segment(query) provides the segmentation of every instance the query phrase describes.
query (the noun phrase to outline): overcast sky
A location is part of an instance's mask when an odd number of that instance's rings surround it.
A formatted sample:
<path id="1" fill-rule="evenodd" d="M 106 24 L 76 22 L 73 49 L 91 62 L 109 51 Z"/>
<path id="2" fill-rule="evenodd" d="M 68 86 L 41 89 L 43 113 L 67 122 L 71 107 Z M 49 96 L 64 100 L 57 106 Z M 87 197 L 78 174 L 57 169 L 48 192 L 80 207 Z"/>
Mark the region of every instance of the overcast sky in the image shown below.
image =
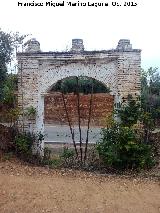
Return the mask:
<path id="1" fill-rule="evenodd" d="M 40 42 L 42 51 L 59 51 L 69 49 L 71 46 L 71 42 L 72 38 L 81 38 L 84 40 L 85 50 L 96 50 L 116 48 L 119 39 L 126 38 L 130 40 L 134 49 L 135 48 L 142 49 L 142 67 L 145 68 L 158 66 L 160 69 L 160 0 L 140 0 L 132 1 L 138 5 L 136 6 L 124 7 L 125 0 L 116 0 L 122 6 L 112 6 L 112 2 L 116 2 L 109 0 L 92 0 L 88 1 L 86 0 L 78 1 L 81 2 L 87 2 L 91 3 L 96 2 L 108 2 L 110 6 L 102 7 L 80 7 L 82 6 L 73 7 L 67 6 L 67 0 L 65 0 L 65 6 L 61 7 L 45 6 L 45 3 L 50 1 L 44 0 L 34 0 L 34 2 L 43 2 L 44 6 L 42 7 L 30 7 L 18 6 L 18 0 L 0 0 L 0 26 L 3 31 L 18 31 L 25 34 L 31 34 Z M 28 0 L 19 0 L 20 3 L 33 2 Z M 52 2 L 62 2 L 62 0 L 58 1 L 52 0 Z M 79 2 L 73 0 L 70 1 L 74 2 Z"/>

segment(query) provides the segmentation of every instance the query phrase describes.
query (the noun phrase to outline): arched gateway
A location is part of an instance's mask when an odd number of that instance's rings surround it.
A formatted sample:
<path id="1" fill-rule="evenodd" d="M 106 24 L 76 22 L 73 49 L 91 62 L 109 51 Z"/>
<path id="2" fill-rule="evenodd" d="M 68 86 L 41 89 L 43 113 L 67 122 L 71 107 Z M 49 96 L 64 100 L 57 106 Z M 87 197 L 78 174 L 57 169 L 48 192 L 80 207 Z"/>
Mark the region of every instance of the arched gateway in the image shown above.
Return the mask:
<path id="1" fill-rule="evenodd" d="M 36 121 L 34 130 L 44 132 L 44 96 L 57 81 L 71 76 L 84 76 L 96 79 L 104 84 L 111 89 L 111 94 L 114 95 L 114 99 L 115 105 L 123 99 L 125 100 L 129 93 L 134 97 L 140 95 L 140 80 L 141 58 L 141 50 L 137 49 L 132 49 L 132 46 L 129 40 L 123 39 L 119 40 L 118 44 L 116 49 L 97 51 L 84 51 L 83 40 L 79 39 L 72 39 L 72 47 L 70 51 L 66 52 L 41 52 L 40 47 L 40 43 L 34 39 L 30 39 L 25 45 L 25 52 L 17 53 L 19 87 L 18 103 L 21 108 L 25 109 L 31 106 L 35 107 L 37 111 Z M 24 120 L 27 127 L 28 120 Z"/>

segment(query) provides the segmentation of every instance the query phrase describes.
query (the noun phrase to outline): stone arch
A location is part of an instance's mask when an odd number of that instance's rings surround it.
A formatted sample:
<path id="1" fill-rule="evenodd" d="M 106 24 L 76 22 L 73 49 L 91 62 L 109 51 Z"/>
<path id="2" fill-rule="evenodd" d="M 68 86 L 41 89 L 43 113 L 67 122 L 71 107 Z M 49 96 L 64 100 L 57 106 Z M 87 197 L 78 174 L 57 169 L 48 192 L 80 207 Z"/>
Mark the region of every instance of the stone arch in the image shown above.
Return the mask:
<path id="1" fill-rule="evenodd" d="M 70 76 L 85 76 L 94 78 L 102 83 L 111 89 L 112 93 L 115 97 L 115 103 L 121 102 L 121 97 L 126 98 L 128 94 L 132 94 L 134 96 L 140 93 L 140 88 L 141 54 L 141 50 L 137 49 L 132 49 L 129 39 L 120 39 L 116 48 L 111 50 L 93 51 L 84 51 L 83 40 L 75 39 L 72 40 L 72 47 L 70 51 L 66 52 L 41 52 L 40 47 L 40 43 L 34 39 L 30 39 L 25 46 L 25 52 L 17 53 L 18 67 L 18 79 L 19 83 L 18 88 L 18 103 L 19 107 L 25 109 L 31 105 L 37 109 L 37 115 L 34 130 L 44 132 L 44 124 L 43 120 L 44 114 L 44 96 L 48 91 L 52 85 L 56 83 L 57 81 Z M 25 125 L 28 126 L 28 121 L 25 119 Z"/>
<path id="2" fill-rule="evenodd" d="M 110 89 L 109 84 L 106 85 L 105 83 L 100 81 L 95 78 L 86 76 L 78 75 L 80 76 L 71 76 L 63 78 L 62 78 L 59 80 L 58 80 L 46 90 L 46 93 L 50 92 L 52 89 L 56 84 L 57 83 L 59 82 L 57 81 L 63 80 L 61 81 L 69 79 L 74 79 L 76 77 L 83 77 L 88 79 L 89 81 L 90 79 L 94 80 L 104 86 L 105 88 Z M 112 93 L 111 89 L 109 93 L 111 93 L 112 95 Z"/>
<path id="3" fill-rule="evenodd" d="M 74 64 L 70 69 L 66 66 L 57 71 L 58 70 L 54 67 L 48 71 L 44 70 L 42 71 L 46 73 L 40 79 L 40 83 L 39 94 L 37 112 L 38 110 L 38 114 L 36 122 L 37 131 L 44 132 L 44 96 L 48 93 L 50 89 L 58 80 L 62 80 L 62 79 L 71 77 L 75 76 L 77 77 L 82 76 L 95 79 L 96 80 L 100 82 L 107 87 L 111 88 L 111 92 L 110 94 L 115 96 L 116 98 L 117 87 L 116 89 L 117 83 L 116 75 L 115 78 L 112 77 L 116 74 L 115 69 L 116 71 L 116 65 L 115 61 L 108 63 L 108 66 L 104 68 L 107 72 L 102 69 L 98 68 L 99 72 L 97 76 L 96 70 L 92 69 L 94 66 L 84 66 L 79 63 Z M 54 75 L 55 71 L 58 75 Z M 76 67 L 78 67 L 78 72 L 76 68 Z"/>
<path id="4" fill-rule="evenodd" d="M 82 76 L 90 78 L 93 78 L 102 83 L 106 86 L 110 88 L 113 94 L 117 94 L 117 75 L 116 71 L 117 67 L 117 62 L 115 61 L 105 63 L 100 60 L 96 60 L 95 64 L 90 63 L 85 61 L 86 62 L 75 62 L 71 64 L 63 65 L 59 67 L 52 66 L 51 68 L 47 69 L 42 68 L 44 73 L 39 79 L 40 82 L 39 87 L 39 91 L 41 94 L 46 93 L 48 92 L 52 85 L 53 85 L 59 80 L 61 80 L 68 77 L 77 76 L 77 77 Z"/>

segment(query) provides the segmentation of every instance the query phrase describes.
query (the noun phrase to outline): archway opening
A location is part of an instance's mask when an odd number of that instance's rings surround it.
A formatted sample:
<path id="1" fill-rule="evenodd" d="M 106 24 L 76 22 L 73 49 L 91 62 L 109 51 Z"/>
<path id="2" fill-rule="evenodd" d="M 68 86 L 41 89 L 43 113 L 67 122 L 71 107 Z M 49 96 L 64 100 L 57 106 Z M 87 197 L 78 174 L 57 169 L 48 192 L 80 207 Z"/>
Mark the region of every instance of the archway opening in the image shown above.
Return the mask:
<path id="1" fill-rule="evenodd" d="M 78 144 L 79 140 L 79 125 L 81 129 L 81 140 L 85 141 L 87 136 L 86 132 L 89 132 L 88 138 L 89 142 L 94 143 L 100 138 L 100 129 L 105 126 L 107 117 L 109 117 L 113 110 L 114 101 L 114 97 L 110 94 L 111 90 L 107 86 L 100 82 L 95 79 L 87 77 L 81 76 L 77 77 L 73 76 L 58 81 L 53 85 L 49 89 L 47 95 L 45 95 L 44 104 L 44 119 L 46 135 L 46 141 L 52 143 L 52 142 L 71 143 L 72 141 L 71 127 L 74 133 L 75 140 Z"/>
<path id="2" fill-rule="evenodd" d="M 79 91 L 78 92 L 84 94 L 90 94 L 93 92 L 93 94 L 100 93 L 109 93 L 111 92 L 109 87 L 108 87 L 101 82 L 95 79 L 84 76 L 75 77 L 75 76 L 73 77 L 68 77 L 58 81 L 50 88 L 50 92 L 57 92 L 59 91 L 64 93 L 65 94 L 72 93 L 76 94 L 77 93 L 77 79 L 78 77 L 78 81 Z M 93 87 L 93 91 L 92 90 Z"/>

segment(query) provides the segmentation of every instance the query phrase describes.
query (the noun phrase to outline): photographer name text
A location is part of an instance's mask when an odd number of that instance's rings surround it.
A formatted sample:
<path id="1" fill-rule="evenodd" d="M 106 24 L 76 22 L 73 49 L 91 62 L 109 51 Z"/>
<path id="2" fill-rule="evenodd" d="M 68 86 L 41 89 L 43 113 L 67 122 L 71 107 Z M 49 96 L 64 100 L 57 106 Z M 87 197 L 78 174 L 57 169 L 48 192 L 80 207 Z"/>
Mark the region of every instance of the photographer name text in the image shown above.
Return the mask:
<path id="1" fill-rule="evenodd" d="M 120 6 L 127 7 L 134 7 L 138 5 L 138 3 L 133 1 L 128 1 L 120 2 L 116 1 L 108 2 L 84 2 L 76 1 L 72 2 L 70 1 L 66 1 L 52 2 L 54 1 L 38 2 L 34 1 L 28 2 L 22 2 L 18 1 L 18 7 L 106 7 L 110 6 L 115 7 L 122 7 Z"/>

